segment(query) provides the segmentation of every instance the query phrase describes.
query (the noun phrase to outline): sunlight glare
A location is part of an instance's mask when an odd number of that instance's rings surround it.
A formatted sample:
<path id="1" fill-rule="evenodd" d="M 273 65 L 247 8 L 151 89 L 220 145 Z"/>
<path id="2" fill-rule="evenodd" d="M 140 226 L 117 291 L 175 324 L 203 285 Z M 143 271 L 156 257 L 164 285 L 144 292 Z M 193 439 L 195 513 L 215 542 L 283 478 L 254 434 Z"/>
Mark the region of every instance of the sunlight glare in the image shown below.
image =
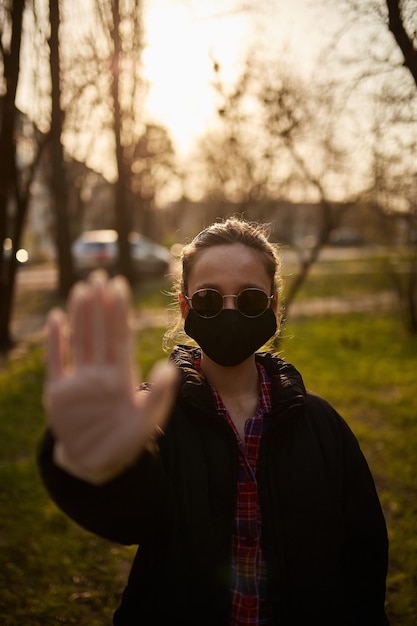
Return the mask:
<path id="1" fill-rule="evenodd" d="M 146 77 L 150 84 L 148 100 L 148 109 L 155 119 L 169 128 L 179 153 L 184 154 L 189 150 L 196 137 L 203 132 L 215 112 L 214 92 L 211 86 L 213 76 L 213 60 L 220 62 L 223 80 L 231 82 L 236 78 L 241 60 L 242 43 L 249 34 L 250 25 L 247 16 L 234 15 L 220 19 L 193 19 L 184 5 L 174 4 L 170 6 L 149 7 L 146 20 L 146 31 L 147 43 L 143 57 Z"/>

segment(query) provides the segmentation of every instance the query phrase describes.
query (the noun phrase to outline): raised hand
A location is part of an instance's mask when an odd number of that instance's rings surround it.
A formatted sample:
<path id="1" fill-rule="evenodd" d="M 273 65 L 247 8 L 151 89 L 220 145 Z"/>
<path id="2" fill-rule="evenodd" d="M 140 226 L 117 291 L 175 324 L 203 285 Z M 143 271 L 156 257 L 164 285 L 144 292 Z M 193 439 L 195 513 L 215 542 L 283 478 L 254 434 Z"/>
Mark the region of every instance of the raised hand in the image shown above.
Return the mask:
<path id="1" fill-rule="evenodd" d="M 176 392 L 177 373 L 174 366 L 168 363 L 157 366 L 150 376 L 151 390 L 137 393 L 138 376 L 133 362 L 130 311 L 130 291 L 125 280 L 119 277 L 109 280 L 102 272 L 95 272 L 86 283 L 78 283 L 73 289 L 68 302 L 68 315 L 57 308 L 50 313 L 47 323 L 47 374 L 44 392 L 44 399 L 49 425 L 56 439 L 54 459 L 59 466 L 76 476 L 94 484 L 104 483 L 117 475 L 135 461 L 159 428 L 166 423 Z"/>

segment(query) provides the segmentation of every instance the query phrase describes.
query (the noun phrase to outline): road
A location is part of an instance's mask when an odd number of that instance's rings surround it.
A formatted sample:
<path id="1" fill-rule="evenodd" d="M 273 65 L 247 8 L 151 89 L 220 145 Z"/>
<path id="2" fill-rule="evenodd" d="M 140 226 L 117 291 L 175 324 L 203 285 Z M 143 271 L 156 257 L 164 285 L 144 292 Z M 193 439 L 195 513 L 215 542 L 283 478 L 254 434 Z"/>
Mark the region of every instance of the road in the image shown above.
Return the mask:
<path id="1" fill-rule="evenodd" d="M 353 301 L 336 298 L 317 298 L 306 301 L 293 303 L 290 313 L 291 317 L 300 317 L 330 313 L 345 313 L 351 311 L 362 312 L 376 310 L 391 310 L 396 305 L 392 293 L 383 293 L 357 299 Z M 19 268 L 17 280 L 17 298 L 24 300 L 25 293 L 43 290 L 56 290 L 58 277 L 57 268 L 52 264 L 45 264 Z M 45 315 L 25 315 L 23 307 L 19 314 L 15 314 L 12 321 L 12 333 L 18 344 L 24 340 L 37 339 L 42 335 L 45 321 Z M 320 256 L 321 261 L 340 260 L 350 260 L 375 256 L 375 249 L 326 248 Z M 142 310 L 137 313 L 135 320 L 135 328 L 139 330 L 151 326 L 166 326 L 169 322 L 170 311 L 162 309 L 158 311 L 148 311 Z M 283 250 L 284 270 L 286 265 L 293 265 L 298 261 L 295 252 Z M 315 271 L 332 271 L 329 267 L 318 262 L 315 267 Z"/>
<path id="2" fill-rule="evenodd" d="M 50 263 L 46 264 L 36 265 L 25 267 L 20 267 L 17 276 L 17 290 L 22 291 L 39 289 L 39 288 L 52 290 L 56 288 L 58 275 L 56 266 Z"/>
<path id="3" fill-rule="evenodd" d="M 20 267 L 18 274 L 17 289 L 36 289 L 40 287 L 54 289 L 57 284 L 58 275 L 56 266 L 51 263 L 46 264 L 36 265 L 25 267 Z M 327 247 L 321 251 L 316 267 L 320 269 L 320 262 L 337 261 L 363 259 L 374 257 L 384 251 L 374 247 L 362 247 L 358 248 L 338 247 Z M 297 264 L 299 258 L 296 252 L 287 248 L 283 248 L 282 251 L 283 266 Z"/>

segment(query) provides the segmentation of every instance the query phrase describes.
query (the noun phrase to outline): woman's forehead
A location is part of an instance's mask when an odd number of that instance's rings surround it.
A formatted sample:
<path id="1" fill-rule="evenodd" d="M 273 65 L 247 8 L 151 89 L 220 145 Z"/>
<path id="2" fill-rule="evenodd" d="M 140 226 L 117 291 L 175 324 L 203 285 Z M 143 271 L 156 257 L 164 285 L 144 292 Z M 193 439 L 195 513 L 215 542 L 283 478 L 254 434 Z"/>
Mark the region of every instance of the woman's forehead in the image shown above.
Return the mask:
<path id="1" fill-rule="evenodd" d="M 193 264 L 189 277 L 189 281 L 210 285 L 232 282 L 236 282 L 248 284 L 258 284 L 259 282 L 270 281 L 270 277 L 267 271 L 265 260 L 261 252 L 245 245 L 240 243 L 228 244 L 217 245 L 200 251 Z"/>

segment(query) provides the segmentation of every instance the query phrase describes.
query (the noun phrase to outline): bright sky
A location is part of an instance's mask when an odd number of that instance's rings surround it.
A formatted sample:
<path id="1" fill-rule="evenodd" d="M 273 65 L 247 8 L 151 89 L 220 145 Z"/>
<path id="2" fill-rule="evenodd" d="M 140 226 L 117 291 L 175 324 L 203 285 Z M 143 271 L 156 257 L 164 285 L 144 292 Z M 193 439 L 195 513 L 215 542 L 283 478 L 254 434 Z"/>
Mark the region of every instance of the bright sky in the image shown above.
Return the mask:
<path id="1" fill-rule="evenodd" d="M 325 32 L 334 29 L 337 13 L 328 9 L 328 0 L 144 0 L 144 25 L 146 44 L 143 56 L 146 77 L 150 84 L 147 106 L 149 120 L 167 127 L 174 142 L 179 156 L 186 156 L 197 137 L 205 131 L 215 115 L 214 91 L 211 87 L 213 59 L 220 63 L 222 81 L 233 83 L 238 76 L 248 50 L 254 47 L 266 50 L 273 61 L 282 59 L 283 50 L 287 49 L 286 58 L 290 58 L 297 72 L 311 69 L 316 55 L 327 39 Z M 73 22 L 76 34 L 92 27 L 89 19 L 90 5 L 86 0 L 70 1 L 65 5 L 68 19 Z M 88 158 L 88 164 L 111 178 L 114 168 L 109 159 L 103 159 L 108 139 L 103 133 L 100 139 L 103 146 L 96 145 L 95 153 Z M 29 55 L 23 68 L 26 79 L 21 80 L 18 105 L 27 110 L 37 101 L 24 85 L 29 85 L 30 69 L 33 63 Z M 236 10 L 243 5 L 247 10 Z M 82 158 L 81 153 L 75 157 Z"/>
<path id="2" fill-rule="evenodd" d="M 143 20 L 146 43 L 143 55 L 145 75 L 149 83 L 146 121 L 160 124 L 168 129 L 180 157 L 186 157 L 198 137 L 206 132 L 215 119 L 215 93 L 211 85 L 213 77 L 213 58 L 220 64 L 222 82 L 234 84 L 239 75 L 249 50 L 261 50 L 263 58 L 268 54 L 272 64 L 284 60 L 297 75 L 303 73 L 313 82 L 318 71 L 316 59 L 330 39 L 343 25 L 339 0 L 143 0 L 144 6 Z M 88 165 L 110 179 L 114 177 L 113 138 L 109 133 L 95 131 L 92 121 L 84 136 L 75 135 L 72 147 L 68 140 L 67 147 L 76 158 L 86 159 Z M 28 46 L 22 71 L 18 105 L 39 119 L 45 111 L 34 111 L 34 106 L 45 107 L 45 101 L 34 96 L 33 78 L 37 57 Z M 68 19 L 67 26 L 75 36 L 96 26 L 91 19 L 92 0 L 67 0 L 64 4 Z M 368 33 L 355 24 L 354 32 L 345 30 L 342 42 L 345 52 L 351 48 L 354 38 L 366 42 Z M 349 128 L 349 139 L 352 143 L 363 136 L 363 124 L 368 124 L 369 118 L 363 105 L 360 120 L 353 129 Z M 37 74 L 36 83 L 46 94 L 49 89 L 48 80 L 40 81 Z M 90 138 L 94 139 L 94 150 L 89 152 Z M 43 6 L 47 15 L 47 0 L 42 0 Z M 47 64 L 47 51 L 42 61 Z M 358 171 L 363 168 L 359 158 Z M 246 9 L 238 11 L 239 6 Z"/>
<path id="3" fill-rule="evenodd" d="M 272 0 L 262 13 L 263 0 L 254 0 L 245 3 L 238 0 L 147 0 L 145 19 L 147 46 L 144 53 L 145 71 L 151 85 L 147 107 L 156 120 L 168 127 L 180 154 L 185 154 L 191 147 L 196 136 L 202 132 L 214 113 L 213 91 L 209 84 L 212 78 L 212 57 L 220 62 L 223 79 L 233 81 L 238 75 L 246 51 L 251 45 L 268 47 L 272 58 L 275 49 L 277 59 L 286 45 L 293 49 L 295 62 L 304 70 L 308 70 L 315 55 L 323 43 L 324 21 L 329 26 L 332 22 L 332 15 L 324 6 L 323 0 Z M 228 7 L 235 7 L 244 4 L 255 7 L 256 11 L 231 11 Z"/>

